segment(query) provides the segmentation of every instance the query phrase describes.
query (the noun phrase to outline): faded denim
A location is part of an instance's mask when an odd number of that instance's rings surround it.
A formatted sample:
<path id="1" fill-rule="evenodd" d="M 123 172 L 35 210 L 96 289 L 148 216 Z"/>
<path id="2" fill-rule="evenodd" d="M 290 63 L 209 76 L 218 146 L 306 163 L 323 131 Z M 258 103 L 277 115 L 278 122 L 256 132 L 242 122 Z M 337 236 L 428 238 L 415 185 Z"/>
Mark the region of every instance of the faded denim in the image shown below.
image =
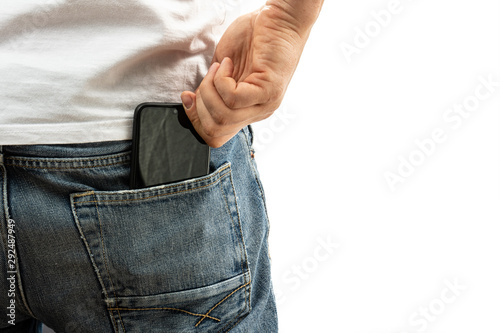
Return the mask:
<path id="1" fill-rule="evenodd" d="M 245 128 L 223 147 L 211 150 L 211 173 L 206 176 L 178 183 L 136 190 L 129 190 L 130 142 L 112 142 L 70 145 L 28 146 L 2 146 L 1 180 L 2 188 L 2 212 L 0 266 L 0 279 L 7 280 L 8 220 L 15 221 L 17 271 L 16 278 L 16 326 L 8 325 L 6 315 L 0 316 L 0 332 L 35 332 L 37 323 L 42 322 L 57 332 L 139 333 L 148 332 L 277 332 L 277 317 L 270 277 L 270 263 L 267 244 L 268 226 L 264 195 L 253 157 L 251 128 Z M 8 283 L 0 285 L 0 307 L 5 310 L 9 304 Z"/>

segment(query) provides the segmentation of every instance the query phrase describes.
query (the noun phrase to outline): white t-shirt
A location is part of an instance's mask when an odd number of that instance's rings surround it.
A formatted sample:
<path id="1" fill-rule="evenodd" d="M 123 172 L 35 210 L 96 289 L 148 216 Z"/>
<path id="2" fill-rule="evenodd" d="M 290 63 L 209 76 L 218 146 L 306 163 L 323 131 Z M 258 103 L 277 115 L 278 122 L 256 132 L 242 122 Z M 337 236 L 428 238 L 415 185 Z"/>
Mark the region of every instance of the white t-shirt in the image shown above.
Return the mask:
<path id="1" fill-rule="evenodd" d="M 208 70 L 218 39 L 239 11 L 236 0 L 2 0 L 0 15 L 0 145 L 23 144 L 78 143 L 131 139 L 134 106 L 144 102 L 180 102 L 180 93 L 185 90 L 194 91 Z"/>

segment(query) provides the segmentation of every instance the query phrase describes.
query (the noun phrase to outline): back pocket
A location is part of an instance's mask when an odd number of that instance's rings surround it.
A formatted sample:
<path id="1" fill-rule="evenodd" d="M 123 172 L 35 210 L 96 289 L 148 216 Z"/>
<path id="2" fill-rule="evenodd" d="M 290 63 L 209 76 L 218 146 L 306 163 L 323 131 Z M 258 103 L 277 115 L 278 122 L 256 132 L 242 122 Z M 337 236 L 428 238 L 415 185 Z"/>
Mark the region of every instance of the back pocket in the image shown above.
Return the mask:
<path id="1" fill-rule="evenodd" d="M 227 332 L 250 311 L 250 276 L 231 171 L 231 165 L 227 162 L 210 175 L 180 183 L 137 190 L 111 191 L 94 191 L 70 195 L 76 224 L 102 287 L 108 312 L 116 332 Z"/>

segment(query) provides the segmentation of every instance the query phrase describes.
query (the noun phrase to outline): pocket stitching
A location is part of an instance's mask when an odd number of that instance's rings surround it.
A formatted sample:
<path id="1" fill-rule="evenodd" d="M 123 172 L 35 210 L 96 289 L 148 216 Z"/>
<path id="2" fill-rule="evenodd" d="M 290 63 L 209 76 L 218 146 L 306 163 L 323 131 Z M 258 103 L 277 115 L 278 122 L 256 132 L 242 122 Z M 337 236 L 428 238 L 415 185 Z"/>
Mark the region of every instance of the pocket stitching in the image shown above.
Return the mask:
<path id="1" fill-rule="evenodd" d="M 147 197 L 110 200 L 112 199 L 104 200 L 98 200 L 96 196 L 96 192 L 94 191 L 78 194 L 73 195 L 74 198 L 76 198 L 94 195 L 95 199 L 87 201 L 78 201 L 78 203 L 88 203 L 111 202 L 120 202 L 135 201 L 146 200 L 154 198 L 177 194 L 191 191 L 200 189 L 211 186 L 217 183 L 224 177 L 230 174 L 230 170 L 221 175 L 220 174 L 221 173 L 229 168 L 231 164 L 229 164 L 221 170 L 219 170 L 219 177 L 207 184 L 187 189 L 153 195 Z M 160 188 L 160 190 L 166 190 L 184 185 L 182 184 L 177 184 L 169 186 Z M 149 189 L 144 191 L 138 192 L 134 192 L 134 194 L 139 194 L 148 191 L 152 191 Z M 112 194 L 104 194 L 107 195 L 114 195 Z M 202 181 L 202 179 L 196 181 Z"/>
<path id="2" fill-rule="evenodd" d="M 111 166 L 129 163 L 130 159 L 130 152 L 126 152 L 98 158 L 78 158 L 69 160 L 65 159 L 50 158 L 46 159 L 23 157 L 10 156 L 5 159 L 13 162 L 4 165 L 29 169 L 63 170 L 88 169 Z M 74 165 L 78 163 L 96 163 L 92 165 Z M 37 163 L 42 165 L 25 165 L 28 163 Z M 54 164 L 59 164 L 62 166 L 54 166 Z M 99 164 L 101 163 L 107 163 L 105 164 Z"/>
<path id="3" fill-rule="evenodd" d="M 232 226 L 237 232 L 237 230 L 231 211 L 229 207 L 229 203 L 226 194 L 223 189 L 223 186 L 220 186 L 221 193 L 224 198 L 226 205 L 227 212 L 230 217 Z M 246 258 L 244 256 L 245 251 L 244 250 L 243 243 L 242 245 L 243 240 L 242 236 L 238 236 L 241 240 L 238 245 L 239 245 L 240 251 L 240 264 L 242 272 L 245 272 L 244 265 L 243 267 L 243 262 Z M 241 229 L 240 227 L 240 231 L 241 233 Z M 246 279 L 245 277 L 245 281 L 246 283 Z"/>
<path id="4" fill-rule="evenodd" d="M 172 192 L 158 194 L 140 198 L 130 198 L 118 200 L 99 200 L 95 191 L 91 191 L 79 194 L 72 194 L 72 203 L 74 210 L 79 203 L 85 204 L 94 203 L 99 223 L 99 240 L 101 244 L 101 252 L 112 291 L 116 300 L 118 298 L 114 289 L 114 284 L 111 278 L 108 265 L 108 260 L 104 244 L 103 237 L 101 214 L 98 204 L 104 202 L 118 202 L 137 201 L 194 191 L 212 186 L 219 186 L 226 204 L 225 206 L 238 239 L 238 244 L 240 251 L 240 263 L 242 271 L 249 273 L 248 266 L 245 269 L 245 263 L 248 265 L 238 206 L 236 200 L 234 203 L 236 211 L 231 211 L 228 195 L 225 192 L 224 187 L 228 188 L 232 195 L 236 196 L 234 185 L 231 175 L 231 166 L 229 162 L 223 167 L 214 174 L 199 179 L 192 182 L 196 187 L 185 189 L 179 189 Z M 194 327 L 198 327 L 206 318 L 219 322 L 222 320 L 209 315 L 210 313 L 243 288 L 251 285 L 251 279 L 245 274 L 243 284 L 238 287 L 211 308 L 204 314 L 198 314 L 190 312 L 186 310 L 174 308 L 145 308 L 139 309 L 116 307 L 107 307 L 116 330 L 118 326 L 117 320 L 120 320 L 120 325 L 125 333 L 126 332 L 120 310 L 124 311 L 131 310 L 169 310 L 181 312 L 198 317 L 202 317 Z M 249 292 L 247 287 L 247 291 L 243 289 L 246 307 L 239 311 L 235 318 L 237 318 L 248 309 L 249 301 Z M 177 187 L 181 187 L 187 185 L 182 183 L 159 188 L 160 191 L 168 190 Z M 87 196 L 93 196 L 92 200 L 84 201 L 73 201 L 74 198 Z M 85 234 L 80 230 L 82 237 L 87 245 Z M 138 193 L 144 193 L 153 189 L 147 189 Z M 196 186 L 196 182 L 202 182 L 203 185 Z M 106 287 L 102 288 L 107 297 Z M 104 194 L 111 197 L 116 194 Z M 78 217 L 75 221 L 80 225 Z M 113 313 L 118 314 L 117 319 Z M 224 186 L 224 182 L 229 182 L 231 185 L 227 183 Z M 229 180 L 224 178 L 229 176 Z M 91 260 L 95 266 L 93 258 Z M 95 272 L 100 275 L 98 271 Z"/>
<path id="5" fill-rule="evenodd" d="M 208 318 L 218 322 L 222 321 L 221 320 L 221 319 L 214 317 L 210 316 L 207 314 L 198 314 L 190 312 L 186 310 L 175 308 L 164 307 L 154 308 L 130 308 L 117 307 L 113 308 L 109 308 L 107 309 L 111 311 L 115 311 L 119 312 L 120 310 L 125 311 L 153 311 L 162 310 L 177 311 L 185 313 L 194 316 Z"/>
<path id="6" fill-rule="evenodd" d="M 96 210 L 99 223 L 99 229 L 101 245 L 101 253 L 102 253 L 109 281 L 110 281 L 112 290 L 115 298 L 116 300 L 116 294 L 113 281 L 112 282 L 111 276 L 109 272 L 108 263 L 107 257 L 105 253 L 105 247 L 102 230 L 102 224 L 100 212 L 97 203 L 97 199 L 96 197 L 95 204 Z M 124 333 L 126 333 L 126 332 L 122 318 L 119 310 L 117 310 L 118 316 Z M 113 317 L 113 321 L 116 327 L 116 322 L 114 318 L 114 316 L 111 317 Z"/>
<path id="7" fill-rule="evenodd" d="M 247 266 L 247 270 L 250 274 L 250 270 L 248 266 L 248 259 L 246 251 L 246 246 L 243 232 L 242 230 L 240 213 L 236 199 L 235 201 L 236 209 L 238 218 L 238 222 L 240 234 L 241 241 L 240 245 L 240 249 L 242 246 L 242 263 L 245 262 Z M 245 299 L 247 304 L 249 305 L 250 303 L 250 292 L 247 292 L 246 295 Z M 236 196 L 236 189 L 235 189 L 232 177 L 230 177 L 231 184 L 234 195 Z M 251 280 L 251 275 L 248 283 L 249 285 Z M 245 280 L 246 282 L 246 278 L 245 276 Z"/>
<path id="8" fill-rule="evenodd" d="M 207 318 L 210 313 L 211 312 L 229 298 L 241 289 L 249 285 L 250 284 L 250 280 L 233 291 L 223 299 L 220 301 L 215 305 L 205 314 L 203 318 L 201 318 L 195 326 L 196 327 L 198 327 L 205 318 Z"/>
<path id="9" fill-rule="evenodd" d="M 72 197 L 71 201 L 73 213 L 77 227 L 84 243 L 88 253 L 91 254 L 90 246 L 86 237 L 83 231 L 78 214 L 76 210 L 76 206 Z M 99 269 L 97 264 L 91 256 L 90 259 L 96 273 L 98 279 L 101 285 L 102 290 L 107 300 L 108 296 L 107 291 Z M 116 331 L 117 324 L 112 311 L 110 311 L 110 316 L 113 322 L 113 326 Z M 122 327 L 123 329 L 123 322 Z M 108 275 L 109 278 L 109 272 Z M 125 333 L 125 329 L 124 332 Z"/>
<path id="10" fill-rule="evenodd" d="M 249 281 L 234 290 L 211 308 L 207 313 L 203 314 L 198 314 L 190 312 L 186 310 L 175 308 L 164 307 L 152 308 L 127 308 L 121 307 L 107 308 L 111 311 L 116 311 L 119 313 L 120 310 L 125 311 L 151 311 L 162 310 L 177 311 L 185 313 L 194 316 L 199 317 L 203 317 L 194 325 L 197 327 L 207 318 L 218 322 L 222 321 L 220 319 L 209 315 L 209 314 L 224 302 L 240 290 L 251 284 L 251 282 Z M 235 316 L 238 317 L 245 310 L 243 309 Z"/>

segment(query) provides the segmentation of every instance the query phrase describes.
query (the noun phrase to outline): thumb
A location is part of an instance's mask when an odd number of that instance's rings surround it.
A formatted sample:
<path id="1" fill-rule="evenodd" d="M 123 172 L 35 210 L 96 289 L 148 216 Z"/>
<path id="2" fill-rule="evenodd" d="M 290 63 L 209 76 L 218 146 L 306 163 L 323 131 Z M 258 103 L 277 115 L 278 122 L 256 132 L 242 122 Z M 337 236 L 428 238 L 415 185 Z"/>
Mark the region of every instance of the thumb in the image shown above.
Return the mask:
<path id="1" fill-rule="evenodd" d="M 181 95 L 181 100 L 186 114 L 195 128 L 197 128 L 197 126 L 199 122 L 199 118 L 196 106 L 196 94 L 190 91 L 184 91 Z"/>
<path id="2" fill-rule="evenodd" d="M 193 108 L 194 105 L 196 100 L 196 94 L 190 91 L 184 91 L 181 95 L 181 99 L 184 109 L 187 111 Z"/>

